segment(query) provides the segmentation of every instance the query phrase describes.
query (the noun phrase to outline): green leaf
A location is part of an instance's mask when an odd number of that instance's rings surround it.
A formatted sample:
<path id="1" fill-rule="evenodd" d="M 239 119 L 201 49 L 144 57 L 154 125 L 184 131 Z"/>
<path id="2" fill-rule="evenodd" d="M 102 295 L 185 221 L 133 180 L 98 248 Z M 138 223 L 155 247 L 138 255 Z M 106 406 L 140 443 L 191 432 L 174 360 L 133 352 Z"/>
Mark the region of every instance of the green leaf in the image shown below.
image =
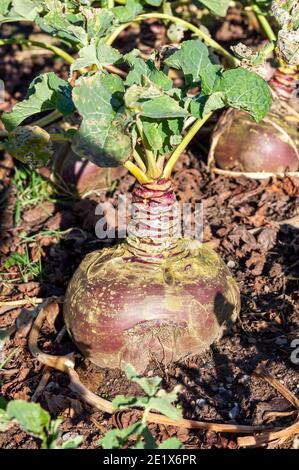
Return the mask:
<path id="1" fill-rule="evenodd" d="M 12 420 L 8 415 L 5 409 L 1 408 L 0 409 L 0 432 L 6 432 L 9 428 L 11 424 Z"/>
<path id="2" fill-rule="evenodd" d="M 164 122 L 157 122 L 156 120 L 142 119 L 142 123 L 144 132 L 147 140 L 150 146 L 153 151 L 158 152 L 164 145 L 165 141 L 169 134 L 165 131 L 165 126 Z"/>
<path id="3" fill-rule="evenodd" d="M 184 72 L 185 78 L 191 77 L 193 82 L 198 81 L 202 72 L 207 66 L 211 64 L 209 56 L 209 52 L 207 47 L 202 41 L 198 40 L 191 40 L 183 42 L 183 43 L 180 49 L 176 51 L 165 60 L 165 64 L 173 68 L 181 70 Z"/>
<path id="4" fill-rule="evenodd" d="M 141 436 L 145 426 L 142 422 L 137 422 L 123 429 L 115 429 L 110 431 L 105 435 L 103 439 L 100 440 L 100 443 L 104 449 L 118 449 L 123 447 L 128 441 L 132 436 Z"/>
<path id="5" fill-rule="evenodd" d="M 87 20 L 87 32 L 90 38 L 91 39 L 95 37 L 99 38 L 106 36 L 110 31 L 112 26 L 114 22 L 115 16 L 110 10 L 102 8 L 101 9 L 97 8 L 93 8 L 89 10 L 83 10 L 82 12 L 85 16 Z"/>
<path id="6" fill-rule="evenodd" d="M 167 118 L 184 117 L 188 116 L 189 113 L 180 106 L 174 99 L 167 95 L 163 95 L 152 99 L 143 103 L 140 102 L 140 115 L 150 118 L 159 119 Z"/>
<path id="7" fill-rule="evenodd" d="M 230 0 L 200 0 L 200 2 L 204 5 L 216 15 L 224 17 L 226 16 L 228 8 L 229 8 Z"/>
<path id="8" fill-rule="evenodd" d="M 150 72 L 149 77 L 150 81 L 154 83 L 159 87 L 165 91 L 169 91 L 173 88 L 173 83 L 171 79 L 164 73 L 162 71 L 158 70 L 155 69 Z"/>
<path id="9" fill-rule="evenodd" d="M 62 2 L 55 0 L 55 2 L 48 3 L 49 12 L 41 18 L 38 19 L 37 24 L 46 32 L 55 36 L 56 35 L 61 38 L 69 40 L 84 46 L 88 45 L 88 34 L 82 26 L 78 26 L 71 23 L 67 17 L 64 12 L 64 6 Z"/>
<path id="10" fill-rule="evenodd" d="M 174 23 L 170 25 L 167 31 L 167 35 L 170 40 L 172 44 L 175 43 L 179 43 L 183 40 L 186 29 L 183 25 Z"/>
<path id="11" fill-rule="evenodd" d="M 41 167 L 48 163 L 53 154 L 53 147 L 48 132 L 37 126 L 23 126 L 17 128 L 9 134 L 8 139 L 5 143 L 5 150 L 15 158 L 33 167 Z"/>
<path id="12" fill-rule="evenodd" d="M 112 403 L 113 409 L 117 410 L 132 407 L 139 407 L 143 408 L 147 407 L 149 401 L 149 397 L 136 397 L 120 395 L 118 395 L 113 399 Z"/>
<path id="13" fill-rule="evenodd" d="M 36 18 L 39 12 L 41 12 L 43 8 L 42 7 L 43 1 L 41 0 L 13 0 L 13 11 L 18 15 L 30 21 L 34 21 Z"/>
<path id="14" fill-rule="evenodd" d="M 211 112 L 224 107 L 225 105 L 225 96 L 223 92 L 216 92 L 209 96 L 204 105 L 203 111 L 201 117 Z"/>
<path id="15" fill-rule="evenodd" d="M 6 399 L 2 396 L 0 396 L 0 410 L 6 410 L 7 404 L 7 403 Z"/>
<path id="16" fill-rule="evenodd" d="M 200 74 L 201 82 L 201 90 L 202 94 L 209 95 L 212 93 L 215 88 L 216 84 L 219 80 L 221 76 L 221 66 L 212 64 L 209 64 L 208 66 L 201 71 L 201 76 Z"/>
<path id="17" fill-rule="evenodd" d="M 97 39 L 94 38 L 88 46 L 82 48 L 79 52 L 79 58 L 72 64 L 71 68 L 71 72 L 90 66 L 95 65 L 100 69 L 103 65 L 112 64 L 116 62 L 121 58 L 121 54 L 115 49 L 108 45 L 104 44 L 99 44 Z"/>
<path id="18" fill-rule="evenodd" d="M 158 122 L 154 119 L 146 118 L 142 117 L 141 119 L 145 135 L 149 144 L 153 151 L 157 152 L 160 156 L 170 152 L 172 148 L 180 143 L 182 139 L 182 133 L 184 120 L 183 118 L 173 119 L 164 119 Z"/>
<path id="19" fill-rule="evenodd" d="M 176 395 L 164 393 L 166 394 L 163 396 L 151 397 L 147 406 L 147 407 L 155 410 L 170 418 L 170 419 L 177 420 L 181 419 L 182 417 L 181 411 L 179 410 L 173 405 L 170 403 L 176 399 Z"/>
<path id="20" fill-rule="evenodd" d="M 56 448 L 65 449 L 76 449 L 83 441 L 83 437 L 81 436 L 77 436 L 64 442 L 62 442 L 64 443 L 60 446 Z"/>
<path id="21" fill-rule="evenodd" d="M 124 6 L 119 6 L 112 9 L 112 11 L 120 23 L 124 23 L 129 22 L 131 21 L 143 11 L 143 7 L 142 6 L 138 0 L 127 0 L 126 5 Z"/>
<path id="22" fill-rule="evenodd" d="M 163 2 L 163 0 L 145 0 L 145 3 L 152 6 L 157 7 L 161 6 L 161 5 Z"/>
<path id="23" fill-rule="evenodd" d="M 131 364 L 127 364 L 125 368 L 125 372 L 128 379 L 136 383 L 144 390 L 146 394 L 150 397 L 155 395 L 159 389 L 159 386 L 162 380 L 159 376 L 153 377 L 143 377 L 138 374 L 137 373 L 135 369 Z"/>
<path id="24" fill-rule="evenodd" d="M 12 0 L 2 0 L 0 4 L 0 15 L 6 16 L 9 13 Z"/>
<path id="25" fill-rule="evenodd" d="M 37 76 L 31 83 L 27 92 L 25 99 L 21 102 L 15 105 L 12 111 L 8 113 L 3 113 L 2 118 L 5 128 L 9 131 L 13 130 L 27 118 L 42 111 L 47 111 L 57 109 L 65 115 L 71 114 L 74 110 L 74 108 L 71 97 L 71 86 L 65 81 L 56 76 L 54 72 L 50 72 Z"/>
<path id="26" fill-rule="evenodd" d="M 144 440 L 145 441 L 138 441 L 140 442 L 133 448 L 138 449 L 155 449 L 158 447 L 153 436 L 147 426 L 145 426 L 142 432 L 142 436 Z"/>
<path id="27" fill-rule="evenodd" d="M 294 66 L 299 66 L 299 31 L 289 31 L 281 30 L 278 35 L 278 47 L 281 55 L 284 61 L 288 64 Z"/>
<path id="28" fill-rule="evenodd" d="M 50 416 L 48 412 L 42 409 L 40 405 L 36 403 L 30 403 L 23 400 L 15 400 L 10 402 L 7 406 L 7 414 L 10 419 L 14 419 L 18 422 L 20 426 L 24 431 L 37 437 L 42 437 L 45 432 L 48 428 L 50 424 Z"/>
<path id="29" fill-rule="evenodd" d="M 218 81 L 214 91 L 219 92 L 223 92 L 225 105 L 246 111 L 258 122 L 264 118 L 270 109 L 272 101 L 270 89 L 267 83 L 258 75 L 246 69 L 240 67 L 223 72 L 220 80 Z"/>
<path id="30" fill-rule="evenodd" d="M 132 151 L 131 140 L 127 134 L 125 128 L 128 118 L 122 108 L 124 87 L 123 82 L 120 77 L 112 74 L 107 75 L 98 73 L 92 76 L 86 77 L 82 77 L 77 81 L 73 91 L 73 100 L 79 112 L 83 119 L 79 130 L 74 138 L 72 148 L 77 154 L 90 160 L 99 166 L 108 167 L 113 167 L 119 165 L 128 159 Z"/>
<path id="31" fill-rule="evenodd" d="M 125 85 L 130 86 L 134 84 L 138 85 L 142 85 L 143 77 L 149 75 L 150 69 L 148 63 L 139 57 L 138 58 L 139 52 L 136 48 L 134 50 L 127 54 L 123 56 L 124 61 L 128 63 L 131 69 L 128 74 L 126 78 Z"/>
<path id="32" fill-rule="evenodd" d="M 170 449 L 184 449 L 184 447 L 180 441 L 177 438 L 173 437 L 164 441 L 159 445 L 158 449 L 165 449 L 163 450 Z"/>
<path id="33" fill-rule="evenodd" d="M 4 268 L 7 269 L 17 264 L 24 265 L 26 265 L 27 261 L 26 255 L 23 254 L 23 255 L 17 252 L 12 252 L 7 259 L 4 264 Z"/>

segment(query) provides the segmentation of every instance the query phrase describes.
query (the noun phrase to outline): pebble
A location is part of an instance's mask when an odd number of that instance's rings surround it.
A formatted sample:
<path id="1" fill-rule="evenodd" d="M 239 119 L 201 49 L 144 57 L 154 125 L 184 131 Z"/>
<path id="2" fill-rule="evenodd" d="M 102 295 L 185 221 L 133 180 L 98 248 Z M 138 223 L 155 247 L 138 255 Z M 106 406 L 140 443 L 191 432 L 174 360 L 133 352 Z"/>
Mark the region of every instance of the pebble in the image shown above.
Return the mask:
<path id="1" fill-rule="evenodd" d="M 233 407 L 229 412 L 229 418 L 233 420 L 235 420 L 239 414 L 239 405 L 236 403 L 235 402 Z"/>
<path id="2" fill-rule="evenodd" d="M 275 344 L 277 344 L 279 346 L 284 346 L 288 344 L 288 342 L 287 338 L 281 336 L 275 339 Z"/>
<path id="3" fill-rule="evenodd" d="M 206 400 L 204 399 L 197 399 L 196 402 L 197 407 L 201 408 L 204 407 L 205 403 L 206 405 Z"/>
<path id="4" fill-rule="evenodd" d="M 236 264 L 233 260 L 229 260 L 227 263 L 227 267 L 229 268 L 233 268 L 237 265 Z"/>
<path id="5" fill-rule="evenodd" d="M 246 375 L 244 375 L 239 379 L 239 383 L 246 385 L 249 383 L 250 383 L 250 376 L 249 376 L 245 374 Z"/>

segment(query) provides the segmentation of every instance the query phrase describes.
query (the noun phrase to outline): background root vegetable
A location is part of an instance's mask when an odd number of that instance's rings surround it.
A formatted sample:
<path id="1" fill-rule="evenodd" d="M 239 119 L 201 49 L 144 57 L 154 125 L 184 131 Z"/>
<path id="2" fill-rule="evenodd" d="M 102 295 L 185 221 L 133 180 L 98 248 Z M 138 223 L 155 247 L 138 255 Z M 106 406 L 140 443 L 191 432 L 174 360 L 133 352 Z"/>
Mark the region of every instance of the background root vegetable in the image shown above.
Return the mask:
<path id="1" fill-rule="evenodd" d="M 122 167 L 110 168 L 102 168 L 89 161 L 82 158 L 77 155 L 69 148 L 69 144 L 64 144 L 64 152 L 58 152 L 54 158 L 52 166 L 54 181 L 61 185 L 66 185 L 68 190 L 80 196 L 84 196 L 93 191 L 99 192 L 108 190 L 112 182 L 122 177 L 126 173 L 126 169 Z"/>
<path id="2" fill-rule="evenodd" d="M 278 68 L 269 82 L 276 96 L 271 109 L 267 116 L 259 123 L 253 121 L 248 115 L 242 111 L 231 109 L 226 110 L 219 120 L 212 136 L 212 141 L 209 156 L 209 162 L 215 161 L 220 168 L 226 170 L 236 169 L 247 172 L 265 172 L 282 173 L 288 171 L 297 171 L 299 167 L 299 151 L 298 118 L 297 112 L 298 100 L 294 97 L 298 75 L 297 70 L 293 67 Z M 294 110 L 293 116 L 291 111 Z"/>
<path id="3" fill-rule="evenodd" d="M 237 110 L 229 109 L 220 118 L 213 134 L 209 159 L 215 161 L 220 168 L 229 170 L 237 168 L 249 172 L 271 172 L 278 173 L 286 171 L 297 171 L 299 167 L 298 134 L 297 129 L 297 123 L 289 121 L 289 123 L 283 115 L 278 116 L 273 113 L 268 115 L 261 123 L 256 123 L 245 113 Z"/>
<path id="4" fill-rule="evenodd" d="M 113 368 L 122 367 L 129 362 L 140 372 L 144 371 L 153 355 L 160 361 L 165 363 L 198 353 L 206 349 L 221 336 L 226 326 L 235 320 L 239 311 L 240 300 L 237 286 L 224 262 L 211 248 L 184 239 L 172 240 L 163 239 L 160 244 L 157 238 L 148 239 L 129 236 L 126 243 L 89 254 L 83 261 L 71 280 L 67 292 L 64 307 L 64 317 L 68 332 L 83 354 L 99 366 Z M 135 200 L 143 196 L 146 207 L 159 204 L 162 212 L 166 205 L 173 205 L 173 196 L 170 191 L 164 192 L 148 187 L 138 187 L 133 194 Z"/>

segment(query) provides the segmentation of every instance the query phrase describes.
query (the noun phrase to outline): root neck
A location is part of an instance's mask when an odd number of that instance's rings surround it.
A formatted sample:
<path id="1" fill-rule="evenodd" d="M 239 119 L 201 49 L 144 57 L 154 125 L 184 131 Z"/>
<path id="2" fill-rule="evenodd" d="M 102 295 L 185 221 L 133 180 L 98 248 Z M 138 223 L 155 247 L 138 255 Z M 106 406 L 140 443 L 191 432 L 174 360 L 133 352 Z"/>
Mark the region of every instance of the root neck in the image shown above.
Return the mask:
<path id="1" fill-rule="evenodd" d="M 128 227 L 128 235 L 126 242 L 128 248 L 135 258 L 143 262 L 156 263 L 161 262 L 167 258 L 179 254 L 178 242 L 180 233 L 179 207 L 172 186 L 171 181 L 166 179 L 161 179 L 144 185 L 137 184 L 134 189 L 132 195 L 132 217 Z"/>
<path id="2" fill-rule="evenodd" d="M 277 94 L 282 101 L 289 102 L 292 96 L 295 91 L 298 78 L 298 72 L 296 68 L 289 66 L 285 66 L 277 69 L 274 75 L 269 83 L 272 88 Z"/>

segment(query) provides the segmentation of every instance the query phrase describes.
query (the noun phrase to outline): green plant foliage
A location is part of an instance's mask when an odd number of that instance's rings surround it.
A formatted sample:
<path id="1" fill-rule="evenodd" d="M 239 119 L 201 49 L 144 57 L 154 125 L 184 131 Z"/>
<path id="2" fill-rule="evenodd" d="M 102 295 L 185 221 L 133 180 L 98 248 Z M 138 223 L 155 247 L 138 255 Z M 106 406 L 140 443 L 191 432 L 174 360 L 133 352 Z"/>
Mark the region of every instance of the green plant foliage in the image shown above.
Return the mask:
<path id="1" fill-rule="evenodd" d="M 18 21 L 26 20 L 33 21 L 37 18 L 39 13 L 43 10 L 43 0 L 1 0 L 0 7 L 0 23 Z"/>
<path id="2" fill-rule="evenodd" d="M 223 18 L 226 14 L 230 4 L 230 0 L 200 0 L 200 2 L 194 2 L 202 4 L 208 8 L 213 13 L 218 16 L 223 16 Z"/>
<path id="3" fill-rule="evenodd" d="M 31 115 L 42 111 L 55 109 L 67 116 L 77 110 L 82 119 L 78 132 L 72 132 L 73 149 L 77 154 L 90 160 L 99 166 L 112 167 L 123 164 L 130 158 L 137 141 L 141 129 L 155 157 L 171 152 L 174 147 L 180 143 L 184 124 L 191 115 L 200 119 L 213 110 L 228 106 L 247 111 L 257 122 L 265 116 L 271 105 L 271 95 L 267 83 L 258 75 L 246 69 L 239 67 L 225 71 L 210 58 L 207 46 L 200 40 L 185 41 L 180 49 L 172 48 L 167 57 L 158 69 L 152 57 L 144 62 L 136 49 L 123 56 L 114 48 L 94 40 L 87 46 L 82 48 L 72 70 L 81 69 L 82 75 L 73 86 L 58 77 L 52 72 L 38 76 L 31 84 L 25 100 L 14 107 L 12 112 L 3 114 L 3 122 L 9 131 L 15 128 Z M 18 143 L 15 150 L 11 137 L 7 144 L 12 154 L 23 161 L 28 161 L 28 146 Z M 129 69 L 126 79 L 103 70 L 106 64 L 126 64 Z M 176 88 L 167 74 L 170 67 L 181 70 L 184 82 L 180 88 Z M 49 157 L 49 146 L 34 150 L 35 155 L 30 161 L 45 163 Z M 189 95 L 189 89 L 199 89 L 197 94 Z M 17 132 L 13 137 L 19 137 Z M 24 131 L 20 131 L 21 138 Z"/>
<path id="4" fill-rule="evenodd" d="M 166 64 L 183 71 L 187 81 L 188 82 L 192 76 L 192 82 L 200 82 L 202 86 L 202 92 L 194 101 L 196 104 L 191 105 L 192 113 L 198 117 L 218 108 L 225 106 L 229 106 L 246 111 L 257 121 L 261 120 L 265 116 L 269 110 L 271 105 L 271 92 L 266 82 L 258 75 L 246 69 L 240 67 L 233 69 L 224 71 L 217 65 L 212 64 L 209 56 L 207 47 L 199 40 L 193 41 L 185 41 L 180 50 L 175 52 L 166 59 Z"/>
<path id="5" fill-rule="evenodd" d="M 126 23 L 131 21 L 143 11 L 143 7 L 140 1 L 136 0 L 127 0 L 125 6 L 118 6 L 116 7 L 112 10 L 115 16 L 120 23 Z"/>
<path id="6" fill-rule="evenodd" d="M 5 143 L 5 149 L 15 158 L 32 167 L 41 167 L 48 162 L 53 154 L 53 147 L 48 132 L 37 126 L 23 126 L 17 128 L 9 134 L 8 140 Z"/>
<path id="7" fill-rule="evenodd" d="M 41 440 L 41 448 L 56 449 L 75 449 L 82 441 L 82 437 L 78 436 L 73 439 L 65 441 L 60 445 L 56 442 L 62 437 L 59 428 L 63 420 L 62 419 L 52 420 L 48 412 L 42 409 L 40 405 L 36 403 L 30 403 L 23 400 L 13 400 L 6 405 L 5 402 L 0 409 L 0 432 L 5 432 L 11 425 L 16 424 L 20 426 L 23 431 Z"/>
<path id="8" fill-rule="evenodd" d="M 179 420 L 181 417 L 181 412 L 172 404 L 177 398 L 180 387 L 176 387 L 172 392 L 168 393 L 160 387 L 162 380 L 160 377 L 143 377 L 138 374 L 132 365 L 128 364 L 126 367 L 125 372 L 128 379 L 138 384 L 145 392 L 145 396 L 137 397 L 117 396 L 112 402 L 115 410 L 119 410 L 131 407 L 138 407 L 144 410 L 142 420 L 135 423 L 123 429 L 115 429 L 108 432 L 100 442 L 103 448 L 108 449 L 119 449 L 126 445 L 133 436 L 136 440 L 135 449 L 179 449 L 183 448 L 181 442 L 175 438 L 168 439 L 158 446 L 147 425 L 147 415 L 152 409 L 165 415 L 174 420 Z"/>
<path id="9" fill-rule="evenodd" d="M 73 113 L 75 109 L 71 97 L 71 86 L 65 81 L 61 79 L 53 72 L 49 72 L 38 76 L 31 82 L 28 91 L 24 100 L 14 106 L 13 111 L 2 114 L 2 120 L 7 130 L 11 131 L 23 122 L 27 118 L 43 111 L 47 111 L 56 109 L 64 115 L 68 115 Z"/>
<path id="10" fill-rule="evenodd" d="M 96 74 L 92 76 L 80 78 L 77 82 L 73 92 L 73 98 L 76 106 L 83 120 L 78 133 L 75 137 L 73 143 L 73 148 L 76 153 L 89 159 L 100 166 L 106 166 L 111 167 L 119 165 L 129 157 L 131 152 L 131 141 L 129 137 L 125 132 L 125 126 L 126 116 L 122 108 L 122 96 L 124 92 L 124 84 L 120 77 L 113 75 L 106 75 Z"/>
<path id="11" fill-rule="evenodd" d="M 79 52 L 79 58 L 72 64 L 71 68 L 71 72 L 78 70 L 82 68 L 93 66 L 95 65 L 100 70 L 104 65 L 113 64 L 121 58 L 121 54 L 115 49 L 110 46 L 103 44 L 99 43 L 97 39 L 94 38 L 89 45 L 82 48 Z"/>
<path id="12" fill-rule="evenodd" d="M 278 33 L 278 39 L 277 44 L 280 54 L 284 61 L 293 66 L 299 66 L 299 5 L 298 1 L 282 0 L 274 0 L 272 3 L 272 12 L 281 27 L 280 31 Z"/>
<path id="13" fill-rule="evenodd" d="M 200 79 L 201 72 L 211 63 L 208 49 L 202 41 L 198 40 L 191 40 L 183 42 L 181 48 L 168 57 L 165 61 L 166 65 L 167 65 L 173 68 L 182 70 L 186 79 L 191 81 L 196 82 Z"/>

